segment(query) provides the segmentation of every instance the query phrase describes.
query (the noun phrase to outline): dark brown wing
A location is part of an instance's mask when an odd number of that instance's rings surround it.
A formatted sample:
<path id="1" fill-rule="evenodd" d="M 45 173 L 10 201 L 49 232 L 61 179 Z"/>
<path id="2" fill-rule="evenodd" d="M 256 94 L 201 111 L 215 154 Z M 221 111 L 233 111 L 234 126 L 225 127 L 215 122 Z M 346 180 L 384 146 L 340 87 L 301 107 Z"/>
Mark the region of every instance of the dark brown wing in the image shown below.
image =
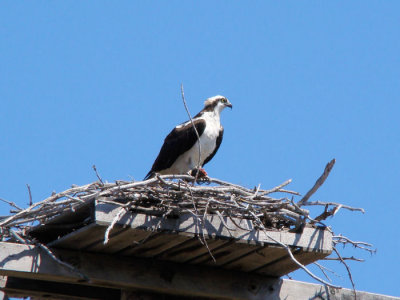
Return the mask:
<path id="1" fill-rule="evenodd" d="M 224 130 L 224 129 L 221 125 L 221 128 L 219 134 L 219 135 L 216 140 L 216 146 L 214 150 L 205 160 L 203 164 L 203 166 L 207 163 L 214 157 L 220 146 L 222 142 Z"/>
<path id="2" fill-rule="evenodd" d="M 175 161 L 178 157 L 187 151 L 195 144 L 197 140 L 197 136 L 191 122 L 181 127 L 175 127 L 168 135 L 165 139 L 162 147 L 151 169 L 144 179 L 146 180 L 150 177 L 155 173 L 170 168 Z M 205 130 L 206 124 L 205 119 L 198 119 L 193 121 L 193 122 L 200 137 Z"/>

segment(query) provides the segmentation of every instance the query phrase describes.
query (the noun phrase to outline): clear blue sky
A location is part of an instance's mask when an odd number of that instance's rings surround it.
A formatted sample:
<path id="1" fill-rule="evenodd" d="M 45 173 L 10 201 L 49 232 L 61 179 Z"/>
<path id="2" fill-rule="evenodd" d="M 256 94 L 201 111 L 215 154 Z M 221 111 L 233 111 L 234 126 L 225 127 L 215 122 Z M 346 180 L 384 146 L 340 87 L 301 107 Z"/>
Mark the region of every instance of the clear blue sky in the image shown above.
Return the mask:
<path id="1" fill-rule="evenodd" d="M 103 177 L 109 181 L 120 179 L 142 179 L 149 170 L 167 133 L 178 123 L 188 120 L 180 96 L 180 84 L 183 83 L 188 104 L 193 115 L 201 109 L 205 98 L 218 94 L 226 95 L 234 106 L 233 111 L 225 110 L 221 119 L 226 132 L 221 148 L 206 169 L 211 176 L 251 187 L 261 183 L 262 188 L 270 188 L 292 177 L 291 188 L 304 194 L 313 184 L 329 160 L 336 157 L 337 162 L 328 180 L 312 199 L 336 202 L 367 209 L 365 214 L 342 211 L 329 222 L 336 233 L 342 233 L 352 239 L 371 242 L 379 251 L 372 256 L 350 249 L 346 253 L 368 259 L 363 263 L 350 263 L 357 289 L 400 296 L 399 228 L 400 144 L 400 1 L 294 1 L 290 2 L 262 1 L 241 2 L 237 1 L 169 1 L 157 2 L 131 1 L 2 1 L 0 8 L 0 196 L 24 206 L 29 202 L 25 184 L 31 184 L 34 201 L 40 201 L 55 191 L 61 191 L 73 184 L 84 184 L 97 180 L 91 168 L 94 163 Z M 332 267 L 344 278 L 333 278 L 337 284 L 350 287 L 344 268 L 338 264 Z M 300 280 L 312 281 L 307 276 L 299 271 L 292 276 Z M 0 202 L 0 215 L 8 213 L 9 208 Z"/>

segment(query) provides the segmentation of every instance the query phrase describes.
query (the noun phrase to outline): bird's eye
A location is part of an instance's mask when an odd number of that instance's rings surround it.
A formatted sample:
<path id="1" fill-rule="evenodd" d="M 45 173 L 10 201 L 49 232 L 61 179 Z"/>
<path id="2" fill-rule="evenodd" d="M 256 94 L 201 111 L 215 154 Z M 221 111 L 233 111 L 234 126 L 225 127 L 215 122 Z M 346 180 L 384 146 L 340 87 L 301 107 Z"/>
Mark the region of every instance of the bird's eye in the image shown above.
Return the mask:
<path id="1" fill-rule="evenodd" d="M 222 103 L 226 103 L 227 101 L 227 99 L 223 98 L 221 100 Z"/>

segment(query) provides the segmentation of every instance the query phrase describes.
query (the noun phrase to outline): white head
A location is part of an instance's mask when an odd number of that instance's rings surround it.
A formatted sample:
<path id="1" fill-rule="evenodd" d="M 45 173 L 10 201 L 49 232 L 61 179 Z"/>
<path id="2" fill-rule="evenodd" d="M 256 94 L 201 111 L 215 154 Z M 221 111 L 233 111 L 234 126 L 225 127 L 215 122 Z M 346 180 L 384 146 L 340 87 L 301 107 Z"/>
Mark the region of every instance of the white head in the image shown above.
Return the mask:
<path id="1" fill-rule="evenodd" d="M 232 105 L 226 97 L 220 95 L 216 95 L 218 96 L 211 97 L 207 99 L 204 103 L 204 107 L 203 111 L 213 111 L 219 114 L 225 107 L 229 107 L 232 109 L 233 106 Z"/>

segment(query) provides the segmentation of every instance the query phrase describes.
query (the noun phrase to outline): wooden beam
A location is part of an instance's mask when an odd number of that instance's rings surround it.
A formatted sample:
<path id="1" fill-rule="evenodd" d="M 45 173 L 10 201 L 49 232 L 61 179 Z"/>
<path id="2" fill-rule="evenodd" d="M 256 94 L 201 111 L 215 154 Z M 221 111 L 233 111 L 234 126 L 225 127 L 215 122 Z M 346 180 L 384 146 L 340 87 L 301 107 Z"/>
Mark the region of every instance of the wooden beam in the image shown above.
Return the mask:
<path id="1" fill-rule="evenodd" d="M 250 274 L 207 267 L 156 261 L 150 259 L 83 253 L 67 250 L 54 250 L 58 257 L 62 260 L 73 265 L 91 280 L 85 283 L 79 275 L 66 269 L 53 260 L 45 251 L 35 246 L 0 242 L 0 275 L 39 280 L 126 289 L 139 289 L 168 294 L 187 296 L 218 298 L 255 299 L 277 299 L 278 287 L 280 280 L 275 278 L 270 278 L 254 274 Z"/>
<path id="2" fill-rule="evenodd" d="M 0 289 L 9 292 L 9 296 L 35 296 L 40 297 L 44 295 L 60 299 L 103 299 L 118 299 L 119 295 L 125 300 L 135 299 L 139 295 L 147 295 L 147 299 L 156 299 L 160 295 L 186 296 L 194 297 L 242 299 L 296 300 L 301 299 L 328 299 L 332 300 L 349 299 L 354 299 L 354 291 L 347 289 L 332 289 L 316 284 L 267 277 L 246 273 L 223 270 L 216 268 L 193 266 L 184 264 L 168 263 L 145 259 L 136 259 L 128 257 L 82 253 L 66 250 L 56 252 L 61 259 L 73 265 L 88 276 L 90 280 L 85 282 L 76 274 L 65 269 L 56 262 L 44 251 L 34 246 L 0 242 Z M 365 300 L 400 300 L 400 298 L 357 291 L 357 298 Z M 3 294 L 1 300 L 6 300 L 7 296 Z M 10 277 L 10 281 L 1 275 Z"/>
<path id="3" fill-rule="evenodd" d="M 89 286 L 77 284 L 63 283 L 48 281 L 9 277 L 3 289 L 7 294 L 13 297 L 36 297 L 39 299 L 47 299 L 51 298 L 58 299 L 85 300 L 90 300 L 97 299 L 95 300 L 121 299 L 121 291 L 118 289 L 114 289 Z"/>
<path id="4" fill-rule="evenodd" d="M 355 299 L 353 290 L 348 289 L 344 288 L 340 289 L 336 289 L 323 286 L 319 284 L 315 284 L 291 280 L 283 279 L 280 285 L 278 299 L 292 300 L 307 299 L 315 299 L 344 300 L 353 300 Z M 400 300 L 400 297 L 395 297 L 371 293 L 360 291 L 356 291 L 357 295 L 357 299 L 368 300 Z"/>

